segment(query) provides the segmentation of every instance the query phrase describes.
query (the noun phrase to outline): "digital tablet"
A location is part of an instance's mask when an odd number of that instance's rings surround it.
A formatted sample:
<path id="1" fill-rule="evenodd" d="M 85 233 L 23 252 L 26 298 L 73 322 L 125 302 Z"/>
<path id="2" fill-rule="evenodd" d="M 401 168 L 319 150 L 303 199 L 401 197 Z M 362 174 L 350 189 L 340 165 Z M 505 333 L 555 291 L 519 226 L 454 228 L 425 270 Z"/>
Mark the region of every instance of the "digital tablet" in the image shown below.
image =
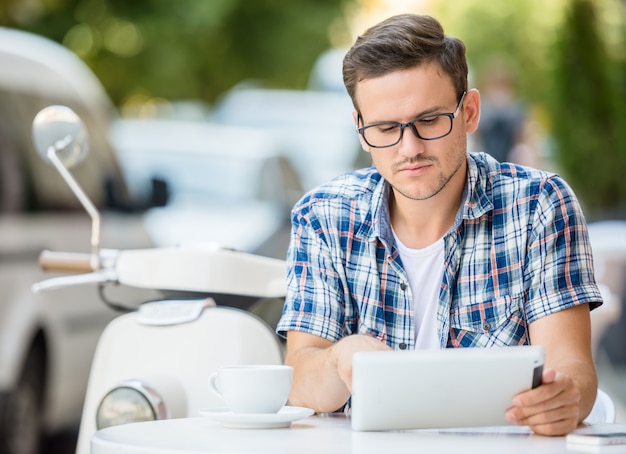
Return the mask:
<path id="1" fill-rule="evenodd" d="M 505 411 L 510 408 L 513 396 L 520 392 L 536 387 L 541 383 L 545 351 L 539 346 L 517 346 L 513 347 L 467 348 L 432 350 L 359 352 L 353 356 L 351 425 L 354 430 L 395 430 L 433 428 L 494 426 L 511 424 L 505 418 Z"/>

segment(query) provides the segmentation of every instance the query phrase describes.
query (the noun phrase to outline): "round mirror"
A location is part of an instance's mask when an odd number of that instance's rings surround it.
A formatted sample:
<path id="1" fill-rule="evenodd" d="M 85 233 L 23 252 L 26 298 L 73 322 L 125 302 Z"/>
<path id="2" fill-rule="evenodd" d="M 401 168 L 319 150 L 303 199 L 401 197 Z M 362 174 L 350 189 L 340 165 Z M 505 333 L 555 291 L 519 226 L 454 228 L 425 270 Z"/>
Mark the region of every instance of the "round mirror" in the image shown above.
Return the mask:
<path id="1" fill-rule="evenodd" d="M 86 156 L 88 147 L 87 131 L 82 121 L 75 112 L 66 106 L 55 105 L 44 108 L 38 113 L 33 121 L 33 138 L 36 149 L 43 158 L 48 162 L 48 153 L 51 147 L 56 151 L 56 155 L 66 168 L 70 168 L 80 162 Z"/>

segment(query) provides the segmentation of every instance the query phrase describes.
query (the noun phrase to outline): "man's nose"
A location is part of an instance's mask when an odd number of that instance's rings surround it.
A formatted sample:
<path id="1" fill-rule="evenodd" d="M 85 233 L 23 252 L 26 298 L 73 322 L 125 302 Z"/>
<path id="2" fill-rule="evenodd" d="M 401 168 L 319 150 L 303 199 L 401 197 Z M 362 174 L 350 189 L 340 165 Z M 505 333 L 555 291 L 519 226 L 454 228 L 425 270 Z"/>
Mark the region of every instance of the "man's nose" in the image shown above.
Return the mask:
<path id="1" fill-rule="evenodd" d="M 412 157 L 422 153 L 424 150 L 424 140 L 420 139 L 415 125 L 411 123 L 405 127 L 402 131 L 401 137 L 399 145 L 399 153 L 404 156 L 408 157 Z M 411 133 L 406 134 L 409 129 Z"/>

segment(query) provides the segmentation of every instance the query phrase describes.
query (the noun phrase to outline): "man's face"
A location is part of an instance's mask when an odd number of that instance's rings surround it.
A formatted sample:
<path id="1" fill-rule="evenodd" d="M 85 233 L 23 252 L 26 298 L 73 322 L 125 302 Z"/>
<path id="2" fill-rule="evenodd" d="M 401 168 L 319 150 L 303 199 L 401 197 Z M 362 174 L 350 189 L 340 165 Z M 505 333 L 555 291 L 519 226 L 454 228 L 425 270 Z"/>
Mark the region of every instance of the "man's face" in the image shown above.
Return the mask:
<path id="1" fill-rule="evenodd" d="M 465 180 L 467 133 L 475 131 L 478 121 L 479 95 L 473 90 L 467 93 L 452 126 L 450 134 L 438 140 L 423 140 L 415 136 L 410 128 L 405 128 L 401 141 L 390 148 L 372 148 L 360 138 L 364 150 L 370 153 L 375 166 L 381 174 L 393 187 L 396 197 L 401 196 L 415 200 L 425 200 L 433 197 L 450 187 L 460 187 L 451 183 Z M 356 98 L 362 118 L 359 127 L 386 121 L 407 122 L 428 114 L 452 113 L 457 109 L 458 98 L 451 80 L 441 72 L 436 64 L 427 64 L 359 82 L 356 89 Z M 416 125 L 419 131 L 419 121 Z"/>

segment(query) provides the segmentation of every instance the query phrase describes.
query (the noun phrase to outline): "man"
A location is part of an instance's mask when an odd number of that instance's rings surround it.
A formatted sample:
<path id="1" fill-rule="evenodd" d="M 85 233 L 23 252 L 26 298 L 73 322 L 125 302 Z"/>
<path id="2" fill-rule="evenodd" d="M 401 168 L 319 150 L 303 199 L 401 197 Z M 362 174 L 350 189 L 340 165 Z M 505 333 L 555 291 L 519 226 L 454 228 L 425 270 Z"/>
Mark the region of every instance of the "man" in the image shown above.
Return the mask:
<path id="1" fill-rule="evenodd" d="M 590 348 L 590 309 L 602 303 L 594 280 L 592 258 L 584 218 L 574 194 L 559 176 L 510 164 L 502 164 L 487 155 L 466 152 L 466 134 L 476 131 L 480 112 L 480 93 L 467 87 L 467 66 L 463 42 L 445 36 L 439 23 L 429 16 L 399 15 L 374 26 L 358 39 L 344 58 L 344 81 L 355 108 L 354 118 L 364 150 L 370 154 L 375 167 L 350 173 L 308 193 L 292 210 L 292 238 L 288 254 L 288 294 L 277 332 L 287 337 L 286 363 L 295 367 L 291 402 L 323 412 L 335 411 L 350 403 L 352 355 L 357 351 L 420 348 L 476 347 L 533 344 L 545 346 L 546 360 L 542 386 L 515 396 L 506 417 L 514 423 L 531 427 L 537 434 L 562 435 L 574 429 L 592 409 L 597 389 L 597 379 Z"/>

